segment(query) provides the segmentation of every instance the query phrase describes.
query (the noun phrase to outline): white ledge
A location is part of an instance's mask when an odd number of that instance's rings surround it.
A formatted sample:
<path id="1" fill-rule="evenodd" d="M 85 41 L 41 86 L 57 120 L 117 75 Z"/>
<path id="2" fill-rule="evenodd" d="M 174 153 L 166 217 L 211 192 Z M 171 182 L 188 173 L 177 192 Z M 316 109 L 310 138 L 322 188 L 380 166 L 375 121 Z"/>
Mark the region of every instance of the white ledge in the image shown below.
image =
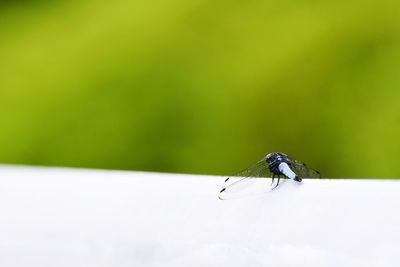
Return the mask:
<path id="1" fill-rule="evenodd" d="M 400 201 L 400 182 L 395 180 L 304 180 L 301 185 L 289 180 L 281 188 L 270 193 L 246 198 L 222 201 L 217 198 L 224 177 L 219 177 L 150 173 L 2 166 L 0 170 L 0 266 L 38 266 L 42 267 L 81 266 L 254 266 L 400 266 L 400 218 L 398 208 Z"/>

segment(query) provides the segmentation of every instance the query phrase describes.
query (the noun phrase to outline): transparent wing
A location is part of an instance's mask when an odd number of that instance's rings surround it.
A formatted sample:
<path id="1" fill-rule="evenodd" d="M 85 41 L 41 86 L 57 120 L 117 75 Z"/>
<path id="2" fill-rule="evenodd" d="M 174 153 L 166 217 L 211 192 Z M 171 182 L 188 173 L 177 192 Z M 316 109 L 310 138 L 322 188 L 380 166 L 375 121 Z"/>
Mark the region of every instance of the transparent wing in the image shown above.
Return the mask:
<path id="1" fill-rule="evenodd" d="M 258 178 L 262 178 L 271 177 L 271 173 L 264 158 L 262 160 L 247 168 L 225 179 L 221 190 L 219 194 L 219 199 L 225 199 L 234 197 L 238 197 L 250 194 L 258 193 L 266 191 L 265 185 L 265 179 L 255 179 Z"/>
<path id="2" fill-rule="evenodd" d="M 293 171 L 301 178 L 321 178 L 321 176 L 319 172 L 311 168 L 310 168 L 304 163 L 300 161 L 293 159 L 290 158 Z"/>

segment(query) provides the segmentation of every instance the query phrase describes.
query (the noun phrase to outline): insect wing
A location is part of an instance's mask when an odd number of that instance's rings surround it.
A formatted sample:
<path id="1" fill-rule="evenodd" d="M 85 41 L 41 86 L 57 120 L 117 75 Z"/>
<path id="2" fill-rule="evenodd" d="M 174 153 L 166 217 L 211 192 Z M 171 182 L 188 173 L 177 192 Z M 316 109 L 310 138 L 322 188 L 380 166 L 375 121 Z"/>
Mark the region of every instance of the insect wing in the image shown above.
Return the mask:
<path id="1" fill-rule="evenodd" d="M 311 168 L 310 168 L 304 163 L 297 160 L 291 159 L 292 162 L 291 163 L 293 170 L 299 177 L 304 178 L 321 178 L 320 173 L 317 171 Z"/>
<path id="2" fill-rule="evenodd" d="M 255 179 L 261 177 L 271 177 L 271 173 L 265 160 L 263 159 L 251 166 L 225 179 L 221 190 L 219 194 L 219 199 L 227 199 L 234 198 L 261 193 L 266 191 L 266 185 L 264 179 Z"/>

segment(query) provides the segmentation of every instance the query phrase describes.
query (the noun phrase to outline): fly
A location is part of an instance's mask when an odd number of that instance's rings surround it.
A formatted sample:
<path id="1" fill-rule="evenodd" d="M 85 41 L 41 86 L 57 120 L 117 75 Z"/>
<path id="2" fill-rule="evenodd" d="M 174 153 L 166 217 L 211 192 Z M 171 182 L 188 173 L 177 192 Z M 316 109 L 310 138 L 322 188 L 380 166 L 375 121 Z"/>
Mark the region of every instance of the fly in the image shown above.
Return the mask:
<path id="1" fill-rule="evenodd" d="M 272 177 L 271 190 L 275 189 L 279 184 L 281 178 L 291 179 L 297 182 L 301 182 L 303 178 L 320 178 L 320 173 L 317 171 L 310 168 L 305 164 L 292 158 L 285 154 L 280 152 L 275 152 L 267 155 L 262 159 L 253 165 L 225 179 L 222 188 L 219 193 L 219 198 L 223 200 L 225 195 L 232 191 L 240 191 L 240 185 L 246 186 L 250 180 L 256 180 L 251 178 L 265 178 Z M 277 178 L 276 186 L 273 186 L 275 178 Z"/>

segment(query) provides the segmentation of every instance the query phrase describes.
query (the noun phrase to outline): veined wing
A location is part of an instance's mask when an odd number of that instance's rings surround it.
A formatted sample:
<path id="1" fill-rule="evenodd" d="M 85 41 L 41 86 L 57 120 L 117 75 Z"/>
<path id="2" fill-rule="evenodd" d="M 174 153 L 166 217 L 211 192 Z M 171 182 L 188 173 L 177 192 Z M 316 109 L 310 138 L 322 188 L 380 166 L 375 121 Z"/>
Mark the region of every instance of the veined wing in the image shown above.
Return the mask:
<path id="1" fill-rule="evenodd" d="M 293 170 L 299 177 L 304 178 L 321 178 L 319 171 L 313 169 L 308 167 L 305 163 L 302 162 L 291 158 L 291 165 Z"/>
<path id="2" fill-rule="evenodd" d="M 225 199 L 230 196 L 239 196 L 246 193 L 255 193 L 255 189 L 266 191 L 265 190 L 265 186 L 260 185 L 258 186 L 255 185 L 260 183 L 259 179 L 253 179 L 259 177 L 271 177 L 271 173 L 264 158 L 262 160 L 247 168 L 225 179 L 221 190 L 219 194 L 219 199 Z"/>

